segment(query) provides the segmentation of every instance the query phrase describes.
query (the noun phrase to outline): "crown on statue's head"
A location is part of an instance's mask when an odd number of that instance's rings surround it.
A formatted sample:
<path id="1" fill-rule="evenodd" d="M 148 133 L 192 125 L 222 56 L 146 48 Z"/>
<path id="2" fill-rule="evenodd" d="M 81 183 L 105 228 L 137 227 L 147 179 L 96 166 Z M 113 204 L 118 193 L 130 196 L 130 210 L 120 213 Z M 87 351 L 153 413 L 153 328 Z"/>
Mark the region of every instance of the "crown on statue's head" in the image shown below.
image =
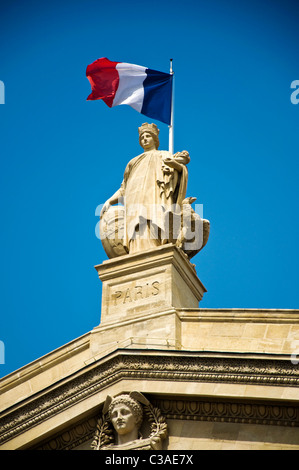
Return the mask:
<path id="1" fill-rule="evenodd" d="M 159 134 L 159 130 L 156 124 L 152 123 L 151 124 L 147 123 L 143 123 L 138 129 L 139 135 L 139 141 L 140 143 L 140 138 L 144 132 L 149 132 L 153 137 L 155 141 L 157 148 L 159 147 L 159 137 L 158 139 Z"/>
<path id="2" fill-rule="evenodd" d="M 158 136 L 159 134 L 159 130 L 156 125 L 157 124 L 151 123 L 152 124 L 147 123 L 143 123 L 138 129 L 139 135 L 140 135 L 145 132 L 149 132 L 150 133 Z"/>

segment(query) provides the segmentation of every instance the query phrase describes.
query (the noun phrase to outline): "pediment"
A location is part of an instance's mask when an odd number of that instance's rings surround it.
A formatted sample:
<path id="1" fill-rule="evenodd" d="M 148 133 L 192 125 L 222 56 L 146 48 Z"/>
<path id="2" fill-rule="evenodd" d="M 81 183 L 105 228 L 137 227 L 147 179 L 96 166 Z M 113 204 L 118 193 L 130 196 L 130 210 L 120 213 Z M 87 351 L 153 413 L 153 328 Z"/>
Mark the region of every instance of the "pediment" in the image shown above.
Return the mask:
<path id="1" fill-rule="evenodd" d="M 94 433 L 97 421 L 107 396 L 138 389 L 156 406 L 160 408 L 163 415 L 170 421 L 185 420 L 203 422 L 252 423 L 294 427 L 299 425 L 298 408 L 295 397 L 299 381 L 299 371 L 292 365 L 287 356 L 266 354 L 254 355 L 235 353 L 220 353 L 123 349 L 115 351 L 59 381 L 8 409 L 0 417 L 2 449 L 9 448 L 21 449 L 52 448 L 71 449 L 89 445 Z M 287 385 L 289 393 L 287 398 L 283 392 Z"/>

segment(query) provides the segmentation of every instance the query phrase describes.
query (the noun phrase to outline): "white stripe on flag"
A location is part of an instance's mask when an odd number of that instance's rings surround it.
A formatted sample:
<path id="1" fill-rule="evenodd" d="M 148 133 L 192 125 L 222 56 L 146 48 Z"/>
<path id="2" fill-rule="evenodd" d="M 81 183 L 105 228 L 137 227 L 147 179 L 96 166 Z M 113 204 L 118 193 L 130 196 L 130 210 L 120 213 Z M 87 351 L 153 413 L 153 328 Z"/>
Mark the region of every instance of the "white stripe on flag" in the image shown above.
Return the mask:
<path id="1" fill-rule="evenodd" d="M 142 108 L 144 96 L 144 92 L 143 83 L 147 75 L 145 72 L 146 68 L 145 67 L 127 63 L 119 63 L 115 66 L 119 74 L 119 85 L 114 98 L 113 102 L 113 106 L 124 104 L 129 105 L 133 108 L 140 113 Z"/>

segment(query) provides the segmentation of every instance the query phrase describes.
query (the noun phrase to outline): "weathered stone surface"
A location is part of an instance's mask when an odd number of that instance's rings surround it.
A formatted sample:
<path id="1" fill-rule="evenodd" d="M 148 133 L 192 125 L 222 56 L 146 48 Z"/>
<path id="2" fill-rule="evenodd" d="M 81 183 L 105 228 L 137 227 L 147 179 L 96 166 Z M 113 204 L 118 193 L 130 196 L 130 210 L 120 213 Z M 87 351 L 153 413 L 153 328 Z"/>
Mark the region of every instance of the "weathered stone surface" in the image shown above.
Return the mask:
<path id="1" fill-rule="evenodd" d="M 176 351 L 144 350 L 123 349 L 104 356 L 84 367 L 78 367 L 78 371 L 52 384 L 50 376 L 48 387 L 42 389 L 40 393 L 31 394 L 20 402 L 7 408 L 0 415 L 0 445 L 2 450 L 38 447 L 45 442 L 52 442 L 55 437 L 61 435 L 61 445 L 67 444 L 64 432 L 77 426 L 73 437 L 75 445 L 80 445 L 92 437 L 91 419 L 99 416 L 108 394 L 114 396 L 136 390 L 145 395 L 153 405 L 158 407 L 166 419 L 166 424 L 171 423 L 168 441 L 164 444 L 170 449 L 181 448 L 190 444 L 193 449 L 202 444 L 200 439 L 204 437 L 206 446 L 218 448 L 219 443 L 216 437 L 216 422 L 220 423 L 225 434 L 225 423 L 232 423 L 231 431 L 222 439 L 228 443 L 234 433 L 236 448 L 243 445 L 242 437 L 251 427 L 255 436 L 252 445 L 266 446 L 271 444 L 271 437 L 275 445 L 299 448 L 298 433 L 298 396 L 299 374 L 298 368 L 291 363 L 288 355 L 268 354 L 250 354 Z M 197 421 L 196 429 L 192 437 L 192 443 L 188 440 L 187 429 L 179 431 L 183 420 Z M 210 433 L 200 434 L 204 421 L 214 423 Z M 84 432 L 79 425 L 87 420 L 89 424 L 84 425 Z M 257 432 L 256 426 L 261 426 L 263 432 Z M 183 441 L 179 444 L 176 439 L 179 435 Z M 280 426 L 280 437 L 275 429 Z"/>
<path id="2" fill-rule="evenodd" d="M 100 234 L 103 246 L 109 258 L 146 251 L 168 243 L 171 243 L 179 247 L 191 258 L 205 246 L 208 240 L 210 231 L 210 224 L 208 220 L 201 218 L 190 205 L 197 199 L 193 197 L 186 197 L 188 174 L 187 166 L 190 160 L 189 154 L 186 150 L 172 155 L 169 151 L 159 151 L 159 130 L 155 124 L 144 123 L 139 129 L 139 142 L 145 152 L 130 160 L 126 167 L 123 180 L 120 187 L 104 204 L 101 212 L 100 223 Z M 116 208 L 112 207 L 119 204 Z"/>
<path id="3" fill-rule="evenodd" d="M 196 308 L 206 289 L 198 278 L 194 267 L 190 262 L 184 252 L 172 244 L 168 244 L 154 249 L 105 261 L 95 267 L 103 284 L 102 297 L 101 324 L 117 320 L 118 321 L 172 308 L 192 307 Z"/>

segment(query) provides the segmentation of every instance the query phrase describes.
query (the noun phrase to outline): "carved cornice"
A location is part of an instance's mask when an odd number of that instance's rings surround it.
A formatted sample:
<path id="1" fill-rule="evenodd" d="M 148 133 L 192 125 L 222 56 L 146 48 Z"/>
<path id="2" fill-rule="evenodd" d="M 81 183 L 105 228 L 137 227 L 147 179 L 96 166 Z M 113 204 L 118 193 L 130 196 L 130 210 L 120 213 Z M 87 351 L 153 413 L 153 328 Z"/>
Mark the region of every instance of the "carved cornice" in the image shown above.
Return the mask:
<path id="1" fill-rule="evenodd" d="M 190 399 L 183 397 L 166 399 L 161 397 L 149 397 L 151 402 L 161 410 L 166 419 L 218 422 L 267 425 L 278 426 L 299 427 L 299 406 L 290 404 L 286 405 L 279 402 L 270 403 L 266 401 L 238 400 L 212 400 L 207 398 L 197 399 Z M 92 440 L 96 429 L 97 415 L 76 425 L 64 430 L 59 434 L 54 436 L 33 448 L 33 450 L 71 450 L 82 444 Z"/>
<path id="2" fill-rule="evenodd" d="M 299 368 L 291 363 L 290 358 L 285 356 L 278 357 L 260 354 L 253 357 L 239 354 L 222 354 L 203 352 L 193 353 L 174 351 L 163 351 L 159 357 L 158 351 L 124 350 L 119 350 L 93 364 L 82 369 L 80 373 L 75 374 L 37 395 L 23 401 L 0 415 L 0 444 L 7 441 L 89 397 L 122 379 L 163 380 L 178 382 L 206 382 L 248 384 L 295 387 L 299 385 Z"/>
<path id="3" fill-rule="evenodd" d="M 284 426 L 299 427 L 299 405 L 290 404 L 286 405 L 278 401 L 270 403 L 262 400 L 230 400 L 188 399 L 181 397 L 181 399 L 151 399 L 154 405 L 159 407 L 166 419 L 183 419 L 199 421 L 225 422 Z"/>
<path id="4" fill-rule="evenodd" d="M 65 430 L 61 433 L 52 437 L 43 443 L 37 446 L 32 448 L 31 450 L 71 450 L 75 448 L 93 438 L 96 429 L 97 419 L 96 417 L 93 417 Z"/>
<path id="5" fill-rule="evenodd" d="M 214 322 L 219 322 L 223 323 L 228 322 L 244 323 L 242 322 L 266 323 L 293 324 L 298 325 L 299 321 L 299 311 L 292 309 L 237 309 L 239 308 L 227 309 L 222 308 L 216 309 L 210 309 L 200 308 L 196 309 L 188 308 L 183 308 L 179 309 L 176 309 L 181 320 L 186 322 L 191 321 Z"/>

